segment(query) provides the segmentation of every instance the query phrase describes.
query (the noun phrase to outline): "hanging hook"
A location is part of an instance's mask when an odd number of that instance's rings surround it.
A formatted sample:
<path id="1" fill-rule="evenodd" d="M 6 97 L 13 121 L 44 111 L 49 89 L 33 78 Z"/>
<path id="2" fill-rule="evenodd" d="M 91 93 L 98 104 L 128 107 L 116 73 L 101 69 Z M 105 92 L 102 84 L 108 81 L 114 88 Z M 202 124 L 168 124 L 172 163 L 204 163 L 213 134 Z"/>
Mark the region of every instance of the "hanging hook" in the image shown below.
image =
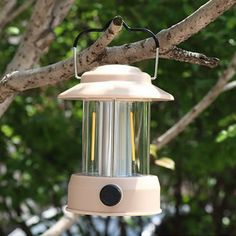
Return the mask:
<path id="1" fill-rule="evenodd" d="M 77 45 L 79 40 L 82 35 L 92 32 L 104 32 L 109 26 L 113 20 L 117 17 L 121 17 L 119 16 L 117 16 L 111 20 L 107 22 L 107 24 L 102 28 L 97 28 L 87 29 L 79 33 L 75 39 L 73 45 L 73 52 L 74 64 L 75 78 L 78 79 L 82 79 L 80 78 L 82 77 L 78 76 L 77 63 Z M 145 32 L 151 35 L 152 39 L 153 38 L 156 45 L 156 53 L 155 62 L 154 75 L 152 78 L 152 80 L 156 79 L 157 75 L 158 66 L 159 54 L 159 48 L 160 46 L 159 41 L 155 34 L 150 30 L 146 28 L 133 28 L 129 27 L 122 19 L 122 22 L 126 30 L 130 31 L 141 32 Z"/>
<path id="2" fill-rule="evenodd" d="M 155 34 L 150 30 L 146 28 L 132 28 L 127 25 L 126 22 L 123 21 L 123 24 L 126 30 L 130 31 L 134 31 L 139 32 L 137 31 L 149 33 L 154 40 L 156 45 L 156 52 L 155 61 L 154 76 L 153 75 L 152 80 L 155 80 L 157 77 L 158 64 L 159 58 L 159 48 L 160 46 L 159 41 Z"/>

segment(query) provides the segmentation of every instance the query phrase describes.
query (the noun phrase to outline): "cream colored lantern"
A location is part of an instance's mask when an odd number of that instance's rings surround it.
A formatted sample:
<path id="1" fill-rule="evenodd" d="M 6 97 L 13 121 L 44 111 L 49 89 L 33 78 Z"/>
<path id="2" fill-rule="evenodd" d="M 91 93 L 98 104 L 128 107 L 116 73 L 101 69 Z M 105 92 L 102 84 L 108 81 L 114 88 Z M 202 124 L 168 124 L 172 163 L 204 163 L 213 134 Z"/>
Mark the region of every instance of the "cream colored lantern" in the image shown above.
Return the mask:
<path id="1" fill-rule="evenodd" d="M 174 99 L 173 96 L 152 84 L 150 75 L 141 71 L 139 68 L 127 65 L 104 65 L 84 73 L 81 78 L 81 82 L 77 85 L 60 94 L 59 98 L 67 100 L 83 100 L 82 169 L 80 173 L 76 173 L 71 176 L 68 189 L 68 203 L 67 210 L 79 214 L 121 216 L 128 215 L 132 216 L 157 214 L 161 212 L 160 203 L 160 185 L 157 177 L 149 174 L 150 119 L 150 103 L 153 101 L 169 101 Z"/>

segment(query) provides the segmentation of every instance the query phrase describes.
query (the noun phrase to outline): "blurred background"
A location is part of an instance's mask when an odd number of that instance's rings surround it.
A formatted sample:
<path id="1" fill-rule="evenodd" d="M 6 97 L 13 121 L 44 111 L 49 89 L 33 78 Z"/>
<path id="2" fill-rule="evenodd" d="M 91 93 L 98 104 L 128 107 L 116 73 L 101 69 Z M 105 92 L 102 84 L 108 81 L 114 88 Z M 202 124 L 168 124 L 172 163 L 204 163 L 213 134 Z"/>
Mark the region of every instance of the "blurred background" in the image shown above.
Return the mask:
<path id="1" fill-rule="evenodd" d="M 217 100 L 178 136 L 160 151 L 156 150 L 155 146 L 151 146 L 152 159 L 168 158 L 170 165 L 151 163 L 151 174 L 158 175 L 162 188 L 162 214 L 150 217 L 98 217 L 80 216 L 74 225 L 62 235 L 144 235 L 236 235 L 236 101 L 235 90 L 230 90 L 220 95 Z M 57 99 L 58 94 L 77 83 L 75 79 L 52 86 L 28 91 L 18 95 L 8 110 L 0 120 L 0 235 L 40 235 L 63 215 L 63 207 L 66 203 L 67 185 L 71 174 L 80 170 L 81 161 L 81 150 L 82 104 L 78 102 L 65 102 Z M 205 29 L 182 44 L 183 49 L 195 51 L 220 58 L 220 65 L 213 69 L 201 66 L 161 59 L 159 66 L 159 77 L 154 83 L 174 95 L 176 101 L 167 103 L 153 103 L 151 117 L 151 140 L 155 139 L 172 126 L 200 100 L 215 83 L 218 77 L 227 66 L 236 48 L 236 11 L 231 9 Z M 116 15 L 120 15 L 132 27 L 146 27 L 156 32 L 169 27 L 188 16 L 206 1 L 174 0 L 113 0 L 93 1 L 77 0 L 62 24 L 55 29 L 57 38 L 51 45 L 49 51 L 42 57 L 38 66 L 44 66 L 72 56 L 71 48 L 75 37 L 81 30 L 90 27 L 100 27 Z M 0 71 L 3 75 L 6 66 L 14 55 L 32 11 L 31 5 L 21 15 L 9 23 L 1 33 L 0 48 Z M 140 33 L 129 33 L 123 30 L 111 45 L 118 45 L 143 39 L 147 36 Z M 82 38 L 79 43 L 78 50 L 82 50 L 92 43 L 100 34 L 94 33 Z M 154 59 L 134 64 L 150 74 L 153 74 Z M 17 3 L 22 5 L 24 0 Z"/>

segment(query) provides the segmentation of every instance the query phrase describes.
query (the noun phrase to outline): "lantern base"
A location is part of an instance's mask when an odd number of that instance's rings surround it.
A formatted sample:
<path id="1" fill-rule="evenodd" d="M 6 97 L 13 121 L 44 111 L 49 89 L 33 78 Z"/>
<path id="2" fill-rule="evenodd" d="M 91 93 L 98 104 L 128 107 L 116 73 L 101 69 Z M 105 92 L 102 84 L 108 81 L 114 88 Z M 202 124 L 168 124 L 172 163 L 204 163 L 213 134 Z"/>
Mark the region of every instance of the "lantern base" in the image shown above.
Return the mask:
<path id="1" fill-rule="evenodd" d="M 88 215 L 118 216 L 132 216 L 151 215 L 161 213 L 160 204 L 160 185 L 157 176 L 149 175 L 125 177 L 110 177 L 88 176 L 77 174 L 73 174 L 70 180 L 68 190 L 68 203 L 66 210 L 77 214 Z"/>

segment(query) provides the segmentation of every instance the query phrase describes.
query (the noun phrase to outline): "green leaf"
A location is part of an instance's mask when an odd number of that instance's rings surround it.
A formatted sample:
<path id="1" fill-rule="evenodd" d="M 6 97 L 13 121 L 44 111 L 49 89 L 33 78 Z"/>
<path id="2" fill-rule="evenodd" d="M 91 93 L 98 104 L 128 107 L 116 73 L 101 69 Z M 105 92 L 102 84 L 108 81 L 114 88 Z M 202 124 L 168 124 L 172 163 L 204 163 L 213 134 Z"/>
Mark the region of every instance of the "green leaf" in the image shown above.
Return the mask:
<path id="1" fill-rule="evenodd" d="M 216 139 L 216 143 L 217 141 L 218 143 L 224 141 L 227 137 L 228 134 L 226 130 L 222 130 L 219 134 Z"/>
<path id="2" fill-rule="evenodd" d="M 228 128 L 228 137 L 235 137 L 236 135 L 236 124 L 232 125 L 231 124 Z"/>
<path id="3" fill-rule="evenodd" d="M 227 130 L 222 130 L 218 135 L 216 139 L 216 142 L 221 142 L 227 139 L 228 138 L 232 138 L 236 136 L 236 124 L 232 124 L 234 125 L 230 125 Z"/>
<path id="4" fill-rule="evenodd" d="M 12 136 L 13 132 L 13 130 L 10 126 L 6 125 L 2 125 L 1 128 L 2 133 L 3 132 L 5 136 L 10 137 Z"/>
<path id="5" fill-rule="evenodd" d="M 20 32 L 19 28 L 12 26 L 11 26 L 7 28 L 7 32 L 12 35 L 18 35 Z"/>

